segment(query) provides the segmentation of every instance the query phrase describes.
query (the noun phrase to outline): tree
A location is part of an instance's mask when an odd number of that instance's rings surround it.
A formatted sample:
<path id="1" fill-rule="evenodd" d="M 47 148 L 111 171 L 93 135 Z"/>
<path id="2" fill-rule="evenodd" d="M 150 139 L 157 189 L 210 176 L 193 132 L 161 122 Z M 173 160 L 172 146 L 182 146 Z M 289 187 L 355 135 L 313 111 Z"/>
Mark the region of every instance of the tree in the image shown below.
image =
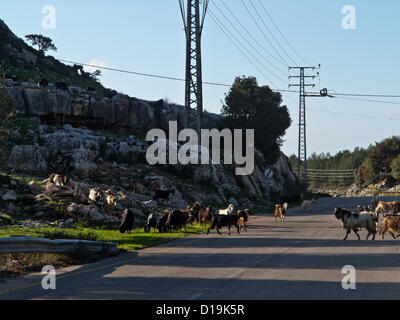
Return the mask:
<path id="1" fill-rule="evenodd" d="M 42 53 L 44 53 L 49 50 L 57 51 L 57 49 L 54 44 L 52 39 L 39 34 L 29 34 L 31 35 L 26 35 L 25 38 L 34 46 L 38 46 L 38 50 Z"/>
<path id="2" fill-rule="evenodd" d="M 235 129 L 255 129 L 255 146 L 263 153 L 266 160 L 269 164 L 273 164 L 277 159 L 283 142 L 282 138 L 291 124 L 290 116 L 286 106 L 281 106 L 282 102 L 282 97 L 280 93 L 272 91 L 268 86 L 259 86 L 255 77 L 236 77 L 230 92 L 226 94 L 225 101 L 222 110 L 222 114 L 224 118 L 223 123 L 226 128 Z"/>
<path id="3" fill-rule="evenodd" d="M 392 171 L 391 174 L 394 179 L 399 180 L 400 180 L 400 154 L 398 157 L 393 160 L 390 166 Z"/>
<path id="4" fill-rule="evenodd" d="M 10 99 L 6 90 L 4 87 L 0 87 L 0 165 L 1 167 L 6 160 L 7 150 L 6 146 L 6 142 L 15 119 L 15 113 L 14 104 L 12 100 Z"/>

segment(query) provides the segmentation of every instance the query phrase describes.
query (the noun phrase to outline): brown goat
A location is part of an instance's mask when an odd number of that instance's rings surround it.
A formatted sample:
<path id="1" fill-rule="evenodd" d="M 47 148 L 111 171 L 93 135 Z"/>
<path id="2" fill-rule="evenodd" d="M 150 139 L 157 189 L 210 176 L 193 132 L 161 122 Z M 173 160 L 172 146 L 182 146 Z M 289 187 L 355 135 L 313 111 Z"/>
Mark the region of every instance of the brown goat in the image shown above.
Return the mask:
<path id="1" fill-rule="evenodd" d="M 379 217 L 379 213 L 385 214 L 385 211 L 392 211 L 392 214 L 398 214 L 398 200 L 390 202 L 385 202 L 379 201 L 377 208 L 375 210 Z"/>
<path id="2" fill-rule="evenodd" d="M 210 206 L 205 209 L 202 209 L 199 213 L 199 219 L 200 225 L 204 225 L 207 223 L 211 222 L 212 216 L 213 218 L 214 211 L 212 207 Z"/>
<path id="3" fill-rule="evenodd" d="M 243 226 L 243 231 L 247 232 L 247 225 L 246 225 L 248 221 L 249 216 L 248 214 L 248 210 L 240 210 L 237 212 L 238 218 L 239 216 L 238 225 L 239 229 L 241 230 Z"/>
<path id="4" fill-rule="evenodd" d="M 384 238 L 384 236 L 387 231 L 391 234 L 394 239 L 398 239 L 396 238 L 399 237 L 394 234 L 400 234 L 400 216 L 386 216 L 383 221 L 381 231 L 380 229 L 380 234 L 382 237 L 383 240 Z"/>

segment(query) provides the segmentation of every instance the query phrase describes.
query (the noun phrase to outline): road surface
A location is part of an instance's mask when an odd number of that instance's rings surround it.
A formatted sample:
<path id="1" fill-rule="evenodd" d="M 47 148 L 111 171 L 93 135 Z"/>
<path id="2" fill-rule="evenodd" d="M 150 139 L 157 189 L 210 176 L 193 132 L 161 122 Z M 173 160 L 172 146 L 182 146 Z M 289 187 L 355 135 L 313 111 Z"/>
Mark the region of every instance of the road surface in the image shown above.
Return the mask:
<path id="1" fill-rule="evenodd" d="M 68 268 L 58 271 L 56 291 L 44 291 L 41 286 L 42 275 L 36 274 L 0 283 L 0 299 L 121 299 L 150 300 L 227 300 L 325 299 L 400 299 L 400 241 L 390 240 L 365 241 L 366 231 L 360 232 L 364 240 L 358 241 L 353 233 L 347 241 L 343 241 L 344 233 L 333 214 L 333 209 L 338 206 L 350 208 L 355 208 L 358 204 L 367 205 L 371 199 L 344 199 L 336 198 L 319 200 L 312 213 L 302 213 L 299 208 L 290 209 L 287 223 L 276 223 L 271 216 L 257 216 L 251 218 L 248 232 L 237 235 L 228 236 L 225 231 L 222 237 L 217 235 L 215 231 L 210 236 L 202 235 L 191 237 L 140 251 L 130 252 L 89 265 Z M 342 285 L 342 268 L 347 265 L 355 266 L 356 272 L 356 290 L 343 290 Z"/>

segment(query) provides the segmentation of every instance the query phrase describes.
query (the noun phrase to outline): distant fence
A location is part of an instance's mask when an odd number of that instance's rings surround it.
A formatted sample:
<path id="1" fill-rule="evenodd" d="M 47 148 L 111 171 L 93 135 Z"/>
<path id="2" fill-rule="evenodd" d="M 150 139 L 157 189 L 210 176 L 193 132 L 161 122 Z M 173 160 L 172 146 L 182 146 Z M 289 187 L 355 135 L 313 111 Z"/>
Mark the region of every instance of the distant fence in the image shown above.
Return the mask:
<path id="1" fill-rule="evenodd" d="M 105 252 L 117 252 L 117 244 L 113 243 L 76 240 L 54 240 L 24 237 L 11 237 L 9 238 L 0 238 L 0 254 L 17 253 L 72 253 L 81 250 L 85 250 L 96 253 Z"/>

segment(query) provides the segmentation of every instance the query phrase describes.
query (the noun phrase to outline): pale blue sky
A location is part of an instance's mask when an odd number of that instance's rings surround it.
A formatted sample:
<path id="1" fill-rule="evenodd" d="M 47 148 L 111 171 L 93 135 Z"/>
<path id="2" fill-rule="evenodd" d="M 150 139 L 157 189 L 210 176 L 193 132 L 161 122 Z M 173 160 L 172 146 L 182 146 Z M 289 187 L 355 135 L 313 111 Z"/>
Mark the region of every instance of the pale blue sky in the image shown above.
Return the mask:
<path id="1" fill-rule="evenodd" d="M 177 0 L 132 0 L 100 1 L 22 0 L 18 1 L 2 0 L 0 4 L 0 16 L 19 37 L 32 33 L 41 33 L 52 37 L 59 51 L 53 55 L 59 58 L 88 63 L 92 61 L 111 67 L 183 78 L 185 69 L 185 38 Z M 285 35 L 300 54 L 309 62 L 315 64 L 322 63 L 321 86 L 341 92 L 400 94 L 398 85 L 400 46 L 398 38 L 400 26 L 400 2 L 396 0 L 377 1 L 345 0 L 261 0 Z M 307 103 L 308 109 L 308 152 L 334 152 L 359 146 L 366 147 L 372 143 L 393 135 L 399 135 L 400 115 L 400 105 L 385 104 L 336 99 L 309 98 Z M 265 71 L 267 79 L 251 65 L 229 41 L 208 16 L 203 35 L 203 77 L 205 81 L 231 83 L 239 75 L 255 75 L 262 85 L 274 83 L 282 89 L 288 89 L 287 68 L 276 63 L 273 64 L 280 69 L 282 81 Z M 166 98 L 183 105 L 184 97 L 184 83 L 122 74 L 104 71 L 101 79 L 104 85 L 133 96 L 151 100 Z M 294 123 L 286 135 L 283 151 L 289 155 L 297 152 L 298 136 L 298 94 L 289 94 L 283 99 L 289 108 Z M 224 0 L 242 23 L 264 47 L 273 53 L 272 49 L 250 18 L 240 0 Z M 219 113 L 224 95 L 228 88 L 204 86 L 205 108 L 209 111 Z M 341 25 L 342 15 L 341 10 L 344 5 L 353 5 L 357 11 L 357 30 L 344 30 Z M 41 10 L 44 5 L 54 5 L 57 16 L 57 30 L 43 30 L 41 26 L 42 15 Z M 264 19 L 291 57 L 300 62 L 273 27 L 256 0 L 252 0 L 258 7 Z M 360 114 L 366 117 L 347 116 L 326 112 Z M 224 21 L 213 3 L 210 9 Z M 398 119 L 391 121 L 367 116 L 375 116 Z M 400 99 L 377 99 L 400 103 Z M 222 0 L 210 0 L 217 4 L 222 8 Z"/>

